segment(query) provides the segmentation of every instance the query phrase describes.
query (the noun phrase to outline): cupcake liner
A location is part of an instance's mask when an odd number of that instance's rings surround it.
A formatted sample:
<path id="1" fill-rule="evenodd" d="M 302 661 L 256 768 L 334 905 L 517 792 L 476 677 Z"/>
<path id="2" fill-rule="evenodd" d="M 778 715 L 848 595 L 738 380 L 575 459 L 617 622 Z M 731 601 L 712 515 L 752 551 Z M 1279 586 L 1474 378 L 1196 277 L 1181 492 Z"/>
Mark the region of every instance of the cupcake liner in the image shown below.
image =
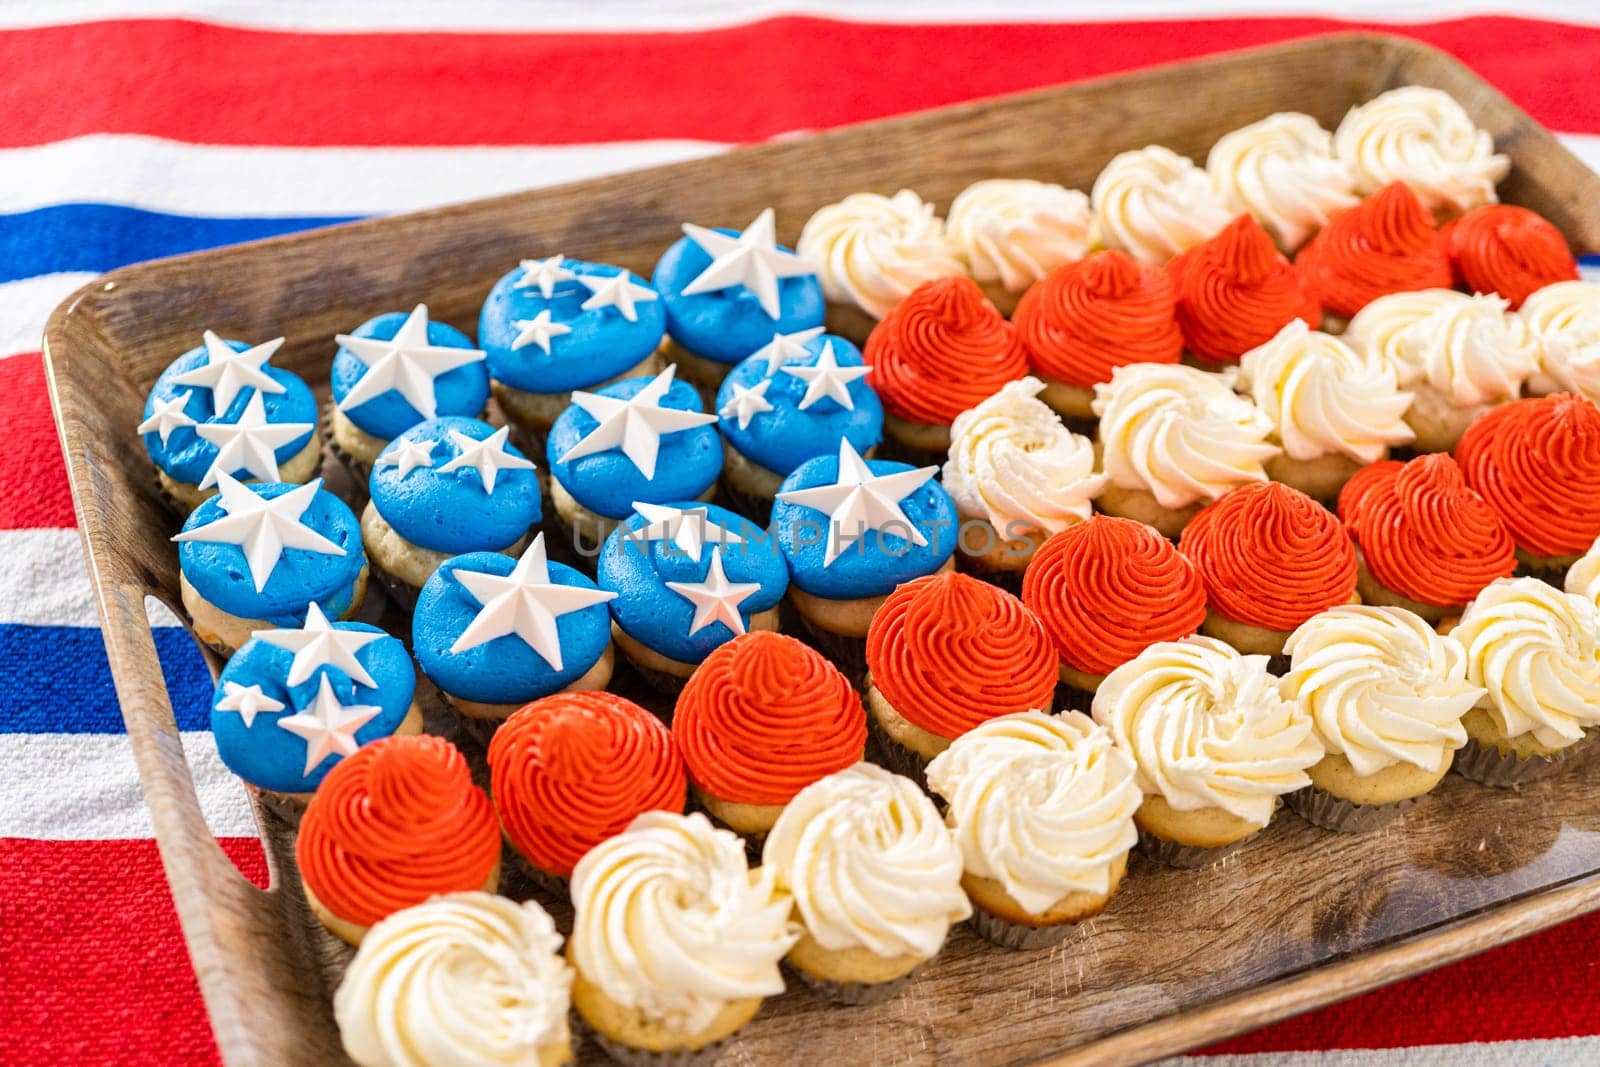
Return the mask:
<path id="1" fill-rule="evenodd" d="M 1009 571 L 984 567 L 969 558 L 964 556 L 958 551 L 956 555 L 958 567 L 962 572 L 996 586 L 1020 598 L 1025 571 Z"/>
<path id="2" fill-rule="evenodd" d="M 1418 803 L 1423 797 L 1414 797 L 1392 803 L 1379 805 L 1359 804 L 1313 787 L 1309 786 L 1284 796 L 1285 804 L 1312 825 L 1331 831 L 1346 833 L 1364 833 L 1378 829 Z"/>
<path id="3" fill-rule="evenodd" d="M 601 1033 L 586 1022 L 580 1022 L 579 1031 L 592 1038 L 608 1057 L 625 1067 L 708 1067 L 717 1060 L 729 1045 L 730 1039 L 726 1038 L 693 1050 L 652 1051 L 635 1048 Z"/>
<path id="4" fill-rule="evenodd" d="M 769 524 L 774 501 L 770 498 L 755 497 L 740 490 L 724 479 L 719 484 L 719 491 L 722 498 L 723 506 L 749 519 L 764 528 Z"/>
<path id="5" fill-rule="evenodd" d="M 1075 711 L 1086 714 L 1090 712 L 1094 698 L 1094 694 L 1065 683 L 1057 683 L 1054 699 L 1056 712 Z"/>
<path id="6" fill-rule="evenodd" d="M 920 970 L 920 966 L 907 974 L 898 978 L 876 983 L 839 981 L 823 979 L 787 962 L 784 967 L 802 983 L 826 999 L 842 1005 L 859 1006 L 881 1003 L 893 998 L 901 992 Z"/>
<path id="7" fill-rule="evenodd" d="M 505 720 L 485 718 L 467 715 L 457 711 L 461 730 L 475 741 L 486 751 L 496 731 Z"/>
<path id="8" fill-rule="evenodd" d="M 675 698 L 681 691 L 689 679 L 643 665 L 632 658 L 619 646 L 622 656 L 629 668 L 633 671 L 652 689 L 663 696 Z M 670 725 L 670 713 L 663 721 Z"/>
<path id="9" fill-rule="evenodd" d="M 371 465 L 349 454 L 338 442 L 334 433 L 333 420 L 334 404 L 331 400 L 324 407 L 320 418 L 322 437 L 329 449 L 344 467 L 352 479 L 364 494 L 369 483 L 371 471 Z"/>
<path id="10" fill-rule="evenodd" d="M 887 734 L 874 716 L 868 714 L 867 719 L 870 737 L 876 746 L 879 758 L 875 761 L 892 772 L 910 779 L 926 791 L 926 768 L 928 761 Z"/>
<path id="11" fill-rule="evenodd" d="M 1560 764 L 1591 745 L 1595 735 L 1591 733 L 1576 743 L 1547 756 L 1522 757 L 1511 753 L 1503 753 L 1493 746 L 1479 744 L 1475 739 L 1469 738 L 1466 745 L 1457 751 L 1453 767 L 1456 773 L 1481 784 L 1499 788 L 1510 788 L 1537 780 L 1553 773 Z"/>
<path id="12" fill-rule="evenodd" d="M 535 865 L 514 848 L 509 848 L 516 870 L 537 890 L 544 894 L 562 901 L 570 900 L 570 886 L 568 880 L 543 870 Z"/>
<path id="13" fill-rule="evenodd" d="M 800 617 L 810 643 L 832 661 L 859 688 L 866 673 L 866 639 L 829 632 L 801 613 Z"/>
<path id="14" fill-rule="evenodd" d="M 1072 924 L 1058 924 L 1036 927 L 1011 922 L 975 907 L 968 921 L 974 932 L 989 942 L 1015 950 L 1034 950 L 1049 947 L 1063 942 L 1074 929 Z"/>
<path id="15" fill-rule="evenodd" d="M 1236 851 L 1254 838 L 1257 834 L 1252 834 L 1238 841 L 1225 846 L 1215 847 L 1188 845 L 1162 838 L 1143 829 L 1138 829 L 1138 850 L 1153 861 L 1175 868 L 1189 869 L 1203 867 L 1217 862 Z"/>
<path id="16" fill-rule="evenodd" d="M 370 574 L 377 577 L 391 601 L 398 607 L 407 612 L 414 612 L 420 591 L 415 587 L 386 571 L 376 561 L 369 558 L 368 562 Z"/>

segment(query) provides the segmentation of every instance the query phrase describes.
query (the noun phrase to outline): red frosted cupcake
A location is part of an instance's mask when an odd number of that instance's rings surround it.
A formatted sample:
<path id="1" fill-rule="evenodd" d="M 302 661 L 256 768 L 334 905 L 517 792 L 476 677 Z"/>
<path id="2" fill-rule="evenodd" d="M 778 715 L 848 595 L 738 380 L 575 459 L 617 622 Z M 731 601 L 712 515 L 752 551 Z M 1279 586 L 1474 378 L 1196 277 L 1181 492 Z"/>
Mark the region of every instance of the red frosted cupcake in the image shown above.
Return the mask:
<path id="1" fill-rule="evenodd" d="M 991 584 L 955 571 L 920 578 L 899 586 L 876 612 L 867 639 L 868 682 L 865 701 L 871 722 L 891 769 L 919 780 L 926 763 L 949 746 L 950 742 L 979 723 L 1002 715 L 1034 709 L 1049 711 L 1057 676 L 1057 655 L 1040 621 L 1018 598 Z"/>
<path id="2" fill-rule="evenodd" d="M 1209 614 L 1200 629 L 1246 654 L 1280 655 L 1290 633 L 1312 615 L 1338 605 L 1355 602 L 1357 563 L 1351 538 L 1335 516 L 1307 495 L 1282 483 L 1266 482 L 1234 488 L 1204 509 L 1185 527 L 1178 549 L 1194 563 L 1205 589 Z"/>
<path id="3" fill-rule="evenodd" d="M 1476 293 L 1497 293 L 1507 299 L 1514 310 L 1533 292 L 1550 284 L 1580 278 L 1577 262 L 1560 231 L 1550 222 L 1527 208 L 1504 204 L 1490 204 L 1473 209 L 1445 226 L 1442 233 L 1457 285 Z"/>
<path id="4" fill-rule="evenodd" d="M 866 720 L 860 696 L 845 676 L 817 651 L 796 639 L 773 632 L 756 631 L 737 637 L 716 649 L 696 670 L 677 700 L 672 727 L 696 795 L 710 814 L 741 834 L 762 835 L 769 831 L 786 803 L 812 782 L 862 761 L 867 735 Z"/>
<path id="5" fill-rule="evenodd" d="M 493 801 L 506 838 L 534 872 L 556 882 L 570 877 L 573 867 L 592 847 L 624 830 L 638 814 L 652 810 L 683 812 L 688 789 L 683 762 L 673 736 L 655 716 L 633 702 L 607 692 L 573 691 L 536 700 L 509 716 L 493 737 L 488 753 Z"/>
<path id="6" fill-rule="evenodd" d="M 1468 485 L 1456 461 L 1447 453 L 1431 453 L 1408 462 L 1384 461 L 1367 466 L 1353 476 L 1339 495 L 1338 511 L 1358 550 L 1358 591 L 1364 603 L 1405 608 L 1433 623 L 1461 610 L 1490 582 L 1512 574 L 1516 565 L 1514 542 L 1499 515 Z"/>
<path id="7" fill-rule="evenodd" d="M 1570 565 L 1600 537 L 1600 408 L 1583 398 L 1567 392 L 1519 400 L 1498 407 L 1481 417 L 1464 434 L 1455 454 L 1468 482 L 1502 518 L 1515 541 L 1520 560 L 1537 569 L 1555 570 Z"/>
<path id="8" fill-rule="evenodd" d="M 885 405 L 885 433 L 906 449 L 922 453 L 943 453 L 950 445 L 950 425 L 956 416 L 987 398 L 1008 382 L 1027 374 L 1027 360 L 1017 333 L 969 277 L 944 277 L 921 284 L 889 312 L 868 337 L 863 356 L 872 369 L 871 383 Z"/>
<path id="9" fill-rule="evenodd" d="M 1040 398 L 1066 417 L 1092 419 L 1093 385 L 1108 381 L 1116 367 L 1133 362 L 1178 363 L 1184 341 L 1176 319 L 1176 293 L 1163 270 L 1118 250 L 1097 252 L 1077 262 L 1054 269 L 1025 292 L 1012 319 L 1032 370 L 1047 384 Z"/>
<path id="10" fill-rule="evenodd" d="M 1321 306 L 1301 272 L 1278 251 L 1267 231 L 1250 215 L 1242 214 L 1215 236 L 1170 260 L 1165 269 L 1176 293 L 1176 318 L 1188 350 L 1210 369 L 1221 363 L 1236 363 L 1244 353 L 1272 339 L 1289 322 L 1299 318 L 1312 330 L 1321 325 Z"/>
<path id="11" fill-rule="evenodd" d="M 300 825 L 295 854 L 308 904 L 327 928 L 349 944 L 359 944 L 368 929 L 386 916 L 440 894 L 478 890 L 495 892 L 499 878 L 500 836 L 489 797 L 472 783 L 470 769 L 459 751 L 447 740 L 429 735 L 394 736 L 362 747 L 331 770 L 310 802 Z"/>
<path id="12" fill-rule="evenodd" d="M 1398 182 L 1385 186 L 1357 206 L 1339 214 L 1297 254 L 1296 262 L 1324 309 L 1347 319 L 1373 300 L 1390 293 L 1452 286 L 1452 273 L 1443 242 L 1431 215 L 1408 186 Z"/>

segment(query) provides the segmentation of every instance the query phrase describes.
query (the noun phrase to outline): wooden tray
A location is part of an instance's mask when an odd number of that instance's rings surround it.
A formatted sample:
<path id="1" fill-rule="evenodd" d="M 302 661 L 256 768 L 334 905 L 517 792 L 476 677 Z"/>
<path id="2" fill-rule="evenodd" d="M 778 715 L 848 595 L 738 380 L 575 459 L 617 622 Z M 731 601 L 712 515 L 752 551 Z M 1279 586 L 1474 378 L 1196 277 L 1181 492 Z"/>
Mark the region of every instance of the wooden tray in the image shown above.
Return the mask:
<path id="1" fill-rule="evenodd" d="M 147 594 L 176 605 L 177 557 L 166 538 L 177 522 L 157 498 L 152 470 L 134 433 L 146 391 L 161 370 L 207 328 L 252 342 L 287 334 L 277 360 L 325 393 L 333 335 L 373 315 L 427 301 L 436 316 L 470 331 L 489 285 L 522 257 L 560 252 L 624 265 L 647 275 L 684 220 L 739 226 L 770 204 L 789 243 L 814 208 L 858 190 L 912 188 L 941 205 L 979 177 L 1037 177 L 1085 189 L 1114 152 L 1159 142 L 1200 160 L 1218 135 L 1278 110 L 1306 111 L 1331 129 L 1349 107 L 1390 88 L 1417 82 L 1450 91 L 1515 161 L 1501 194 L 1552 219 L 1582 253 L 1600 249 L 1600 180 L 1494 89 L 1447 55 L 1397 37 L 1339 35 L 883 121 L 678 165 L 250 244 L 117 270 L 79 292 L 51 317 L 45 349 L 58 421 L 116 683 L 169 880 L 221 1051 L 231 1065 L 343 1062 L 329 1000 L 348 955 L 309 915 L 293 868 L 292 829 L 258 811 L 273 884 L 264 892 L 247 883 L 213 841 L 196 800 L 145 614 Z M 878 1007 L 832 1008 L 801 988 L 770 1001 L 727 1056 L 733 1062 L 1135 1062 L 1201 1044 L 1439 965 L 1600 907 L 1600 796 L 1577 767 L 1515 794 L 1448 777 L 1436 797 L 1384 832 L 1360 837 L 1327 834 L 1286 813 L 1248 848 L 1214 869 L 1179 872 L 1137 858 L 1114 905 L 1061 948 L 1037 953 L 1002 952 L 957 927 L 944 951 L 900 997 Z"/>

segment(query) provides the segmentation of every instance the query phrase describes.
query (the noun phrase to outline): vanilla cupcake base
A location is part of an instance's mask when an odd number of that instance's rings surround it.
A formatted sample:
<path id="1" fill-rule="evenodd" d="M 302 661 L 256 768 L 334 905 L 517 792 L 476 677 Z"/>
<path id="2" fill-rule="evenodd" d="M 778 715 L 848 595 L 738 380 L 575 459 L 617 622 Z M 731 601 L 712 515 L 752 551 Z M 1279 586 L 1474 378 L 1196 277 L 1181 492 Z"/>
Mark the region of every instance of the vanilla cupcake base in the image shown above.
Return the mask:
<path id="1" fill-rule="evenodd" d="M 552 477 L 549 484 L 550 495 L 557 516 L 572 545 L 588 560 L 589 570 L 593 569 L 593 553 L 585 554 L 581 549 L 588 548 L 598 549 L 616 528 L 629 517 L 613 518 L 591 510 L 575 499 L 559 479 Z M 708 504 L 715 496 L 717 485 L 715 481 L 694 499 Z"/>
<path id="2" fill-rule="evenodd" d="M 1093 387 L 1079 386 L 1039 374 L 1039 379 L 1045 383 L 1038 397 L 1065 419 L 1088 421 L 1096 421 L 1092 406 L 1095 395 Z"/>
<path id="3" fill-rule="evenodd" d="M 926 959 L 914 953 L 884 958 L 861 946 L 837 950 L 825 948 L 807 932 L 802 934 L 785 958 L 790 970 L 823 996 L 838 1003 L 853 1005 L 878 1003 L 895 996 Z"/>
<path id="4" fill-rule="evenodd" d="M 359 518 L 363 544 L 370 564 L 411 589 L 411 599 L 414 606 L 415 595 L 441 565 L 461 553 L 427 549 L 409 541 L 388 523 L 369 499 Z M 515 544 L 496 550 L 514 559 L 520 556 L 529 541 L 525 533 Z"/>
<path id="5" fill-rule="evenodd" d="M 525 705 L 528 701 L 506 704 L 499 704 L 474 701 L 453 695 L 441 689 L 441 694 L 446 702 L 462 716 L 462 723 L 469 733 L 486 747 L 496 730 L 505 719 Z M 614 670 L 615 655 L 613 645 L 607 644 L 598 660 L 588 671 L 559 692 L 602 691 L 610 684 Z"/>
<path id="6" fill-rule="evenodd" d="M 1111 865 L 1107 892 L 1101 893 L 1079 891 L 1067 894 L 1040 914 L 1030 913 L 1008 893 L 1001 882 L 966 872 L 961 882 L 975 908 L 969 923 L 978 934 L 993 943 L 1013 949 L 1036 949 L 1059 943 L 1072 931 L 1074 925 L 1101 913 L 1117 890 L 1126 871 L 1128 857 L 1125 852 Z"/>
<path id="7" fill-rule="evenodd" d="M 926 765 L 950 746 L 951 740 L 918 727 L 905 718 L 873 684 L 869 676 L 865 683 L 864 703 L 868 714 L 869 732 L 876 741 L 886 768 L 921 785 L 925 785 Z"/>
<path id="8" fill-rule="evenodd" d="M 1326 503 L 1334 501 L 1347 481 L 1362 468 L 1363 464 L 1343 454 L 1331 454 L 1307 460 L 1299 460 L 1280 454 L 1266 461 L 1264 468 L 1270 479 L 1297 489 L 1316 500 Z"/>
<path id="9" fill-rule="evenodd" d="M 909 462 L 924 462 L 941 463 L 947 458 L 951 442 L 951 427 L 946 424 L 927 424 L 907 420 L 886 411 L 884 417 L 884 432 L 886 440 L 886 451 L 892 453 L 885 458 L 900 459 Z"/>
<path id="10" fill-rule="evenodd" d="M 890 594 L 844 600 L 834 600 L 807 593 L 791 581 L 786 596 L 815 640 L 812 642 L 855 682 L 859 683 L 865 674 L 865 641 L 873 616 Z M 932 573 L 944 573 L 954 569 L 955 563 L 952 557 Z"/>
<path id="11" fill-rule="evenodd" d="M 1019 595 L 1024 572 L 1039 548 L 1051 534 L 1035 529 L 1020 538 L 1007 539 L 1005 531 L 993 530 L 982 517 L 960 514 L 961 527 L 957 539 L 957 559 L 962 570 Z M 984 543 L 969 545 L 969 537 L 965 532 L 971 523 L 982 523 L 991 535 Z"/>
<path id="12" fill-rule="evenodd" d="M 706 1025 L 695 1031 L 685 1031 L 648 1016 L 640 1009 L 619 1004 L 586 979 L 577 966 L 570 940 L 565 954 L 575 971 L 571 994 L 572 1006 L 608 1055 L 619 1063 L 644 1067 L 696 1067 L 713 1062 L 721 1050 L 720 1044 L 754 1017 L 764 1000 L 758 996 L 728 1001 Z"/>
<path id="13" fill-rule="evenodd" d="M 278 629 L 278 624 L 263 620 L 240 617 L 229 613 L 207 600 L 192 586 L 185 575 L 180 573 L 180 596 L 182 605 L 190 617 L 192 629 L 197 639 L 224 656 L 230 655 L 248 641 L 255 631 Z M 356 578 L 350 604 L 336 621 L 350 619 L 359 609 L 365 596 L 369 573 L 369 566 L 363 565 Z"/>
<path id="14" fill-rule="evenodd" d="M 1487 711 L 1481 707 L 1472 709 L 1463 717 L 1462 724 L 1468 735 L 1468 743 L 1456 754 L 1455 769 L 1462 776 L 1488 786 L 1508 788 L 1535 781 L 1554 772 L 1561 763 L 1593 747 L 1597 733 L 1591 730 L 1573 744 L 1560 748 L 1550 748 L 1539 743 L 1531 732 L 1508 738 Z"/>
<path id="15" fill-rule="evenodd" d="M 644 645 L 613 621 L 611 627 L 613 641 L 632 665 L 652 686 L 665 693 L 677 693 L 700 664 L 672 659 Z M 779 631 L 779 610 L 775 607 L 750 616 L 748 630 Z"/>
<path id="16" fill-rule="evenodd" d="M 551 393 L 541 393 L 525 391 L 492 379 L 491 390 L 500 409 L 510 423 L 531 435 L 541 444 L 558 417 L 571 403 L 571 390 Z M 665 345 L 664 341 L 662 346 L 635 365 L 610 378 L 581 387 L 581 391 L 592 391 L 626 378 L 656 375 L 663 367 L 661 352 Z"/>
<path id="17" fill-rule="evenodd" d="M 1357 549 L 1358 570 L 1357 583 L 1357 593 L 1362 603 L 1375 606 L 1403 608 L 1419 616 L 1431 625 L 1437 626 L 1450 610 L 1459 613 L 1461 607 L 1448 608 L 1416 601 L 1382 586 L 1371 574 L 1359 549 Z"/>
<path id="18" fill-rule="evenodd" d="M 1179 508 L 1168 508 L 1159 503 L 1153 493 L 1144 489 L 1132 489 L 1108 484 L 1095 501 L 1097 510 L 1107 514 L 1141 522 L 1152 527 L 1169 539 L 1177 538 L 1189 521 L 1205 506 L 1205 502 L 1198 502 Z"/>
<path id="19" fill-rule="evenodd" d="M 279 464 L 278 482 L 304 484 L 316 477 L 321 467 L 322 455 L 320 432 L 314 430 L 307 444 L 287 461 Z M 200 489 L 197 484 L 178 481 L 159 468 L 157 474 L 160 490 L 175 504 L 187 512 L 193 510 L 216 494 L 217 488 Z M 248 478 L 242 480 L 249 484 L 259 484 L 262 479 Z"/>
<path id="20" fill-rule="evenodd" d="M 784 808 L 783 804 L 767 805 L 738 802 L 712 796 L 696 785 L 691 785 L 691 796 L 711 817 L 736 833 L 746 837 L 764 837 L 772 828 Z"/>
<path id="21" fill-rule="evenodd" d="M 330 402 L 328 406 L 328 434 L 331 447 L 351 471 L 364 481 L 370 474 L 371 467 L 389 441 L 366 432 L 356 425 L 337 405 Z"/>
<path id="22" fill-rule="evenodd" d="M 1146 797 L 1135 814 L 1135 823 L 1139 833 L 1139 849 L 1149 858 L 1169 866 L 1184 868 L 1200 867 L 1216 862 L 1235 851 L 1264 828 L 1219 808 L 1207 808 L 1190 811 L 1180 811 L 1171 807 L 1163 797 L 1152 795 Z"/>
<path id="23" fill-rule="evenodd" d="M 1453 450 L 1468 427 L 1478 418 L 1499 405 L 1495 404 L 1476 405 L 1469 407 L 1456 407 L 1448 399 L 1429 392 L 1427 385 L 1415 386 L 1416 399 L 1403 418 L 1416 436 L 1410 447 L 1419 452 L 1443 452 Z"/>
<path id="24" fill-rule="evenodd" d="M 309 908 L 327 930 L 351 946 L 359 947 L 370 927 L 338 917 L 319 900 L 302 878 L 300 884 Z M 500 865 L 497 861 L 488 877 L 480 888 L 482 892 L 494 894 L 499 886 Z"/>
<path id="25" fill-rule="evenodd" d="M 1378 829 L 1417 803 L 1437 786 L 1449 770 L 1453 760 L 1447 757 L 1437 771 L 1427 771 L 1408 763 L 1395 764 L 1372 775 L 1359 775 L 1344 754 L 1330 753 L 1307 771 L 1313 785 L 1285 797 L 1285 804 L 1315 826 L 1337 832 L 1360 833 Z"/>

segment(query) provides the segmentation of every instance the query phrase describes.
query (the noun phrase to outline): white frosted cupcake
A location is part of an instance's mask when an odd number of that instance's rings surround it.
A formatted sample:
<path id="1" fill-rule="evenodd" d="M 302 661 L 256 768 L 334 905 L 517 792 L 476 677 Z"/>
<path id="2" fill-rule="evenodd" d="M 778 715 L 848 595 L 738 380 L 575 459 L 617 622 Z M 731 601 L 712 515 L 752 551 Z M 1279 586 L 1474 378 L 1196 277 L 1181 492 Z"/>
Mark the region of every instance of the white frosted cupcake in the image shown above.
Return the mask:
<path id="1" fill-rule="evenodd" d="M 1313 786 L 1289 795 L 1287 803 L 1314 824 L 1335 831 L 1360 832 L 1375 829 L 1431 791 L 1448 772 L 1455 753 L 1467 740 L 1461 719 L 1485 693 L 1466 679 L 1466 652 L 1452 636 L 1442 636 L 1417 615 L 1398 607 L 1340 606 L 1315 615 L 1292 634 L 1285 649 L 1292 662 L 1280 692 L 1311 718 L 1326 755 L 1308 771 Z"/>
<path id="2" fill-rule="evenodd" d="M 1097 177 L 1090 196 L 1100 239 L 1106 247 L 1123 250 L 1142 260 L 1159 264 L 1219 233 L 1233 217 L 1204 172 L 1189 159 L 1160 146 L 1154 145 L 1116 155 Z"/>
<path id="3" fill-rule="evenodd" d="M 940 952 L 951 924 L 965 919 L 972 911 L 961 885 L 962 851 L 929 798 L 914 782 L 870 763 L 862 763 L 814 782 L 790 800 L 764 842 L 763 869 L 776 871 L 779 888 L 790 893 L 805 931 L 788 952 L 787 961 L 803 980 L 832 999 L 849 1004 L 875 1003 L 893 995 L 912 972 Z"/>
<path id="4" fill-rule="evenodd" d="M 1347 113 L 1334 134 L 1334 154 L 1350 168 L 1359 194 L 1368 195 L 1393 182 L 1406 182 L 1436 218 L 1450 217 L 1498 199 L 1495 186 L 1510 171 L 1510 158 L 1495 152 L 1491 135 L 1476 126 L 1461 104 L 1442 90 L 1410 85 L 1386 92 Z"/>
<path id="5" fill-rule="evenodd" d="M 947 820 L 958 840 L 966 868 L 961 882 L 975 907 L 971 924 L 984 938 L 1010 948 L 1031 949 L 1059 942 L 1076 924 L 1101 912 L 1117 889 L 1126 870 L 1128 853 L 1137 840 L 1133 817 L 1142 799 L 1126 752 L 1114 746 L 1111 734 L 1078 711 L 1055 716 L 1033 710 L 990 719 L 959 737 L 927 766 L 928 787 L 947 802 Z"/>
<path id="6" fill-rule="evenodd" d="M 948 238 L 990 300 L 1009 318 L 1023 291 L 1054 268 L 1084 258 L 1093 244 L 1093 215 L 1087 195 L 1056 184 L 1024 179 L 993 179 L 976 182 L 957 195 L 950 207 L 947 223 Z"/>
<path id="7" fill-rule="evenodd" d="M 1236 130 L 1219 139 L 1208 154 L 1206 168 L 1214 189 L 1231 213 L 1248 212 L 1268 231 L 1281 249 L 1291 254 L 1326 224 L 1332 214 L 1355 205 L 1354 178 L 1347 166 L 1333 155 L 1333 136 L 1308 115 L 1283 111 Z"/>
<path id="8" fill-rule="evenodd" d="M 1578 393 L 1593 402 L 1600 403 L 1600 284 L 1583 281 L 1566 281 L 1546 286 L 1527 297 L 1517 313 L 1529 328 L 1537 353 L 1538 369 L 1528 381 L 1528 391 L 1532 396 L 1564 391 Z"/>

